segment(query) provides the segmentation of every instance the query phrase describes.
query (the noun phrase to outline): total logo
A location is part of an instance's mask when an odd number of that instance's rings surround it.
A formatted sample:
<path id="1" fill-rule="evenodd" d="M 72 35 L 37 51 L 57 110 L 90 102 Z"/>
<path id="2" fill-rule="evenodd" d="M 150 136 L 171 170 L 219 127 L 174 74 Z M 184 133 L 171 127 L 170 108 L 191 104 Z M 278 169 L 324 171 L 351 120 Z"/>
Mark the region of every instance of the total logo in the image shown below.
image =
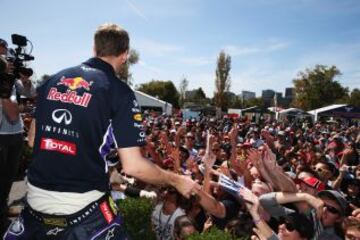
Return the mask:
<path id="1" fill-rule="evenodd" d="M 71 155 L 75 156 L 77 152 L 77 149 L 75 144 L 70 142 L 62 141 L 56 139 L 46 138 L 42 138 L 41 141 L 40 145 L 40 149 L 50 151 L 54 151 L 69 155 Z"/>

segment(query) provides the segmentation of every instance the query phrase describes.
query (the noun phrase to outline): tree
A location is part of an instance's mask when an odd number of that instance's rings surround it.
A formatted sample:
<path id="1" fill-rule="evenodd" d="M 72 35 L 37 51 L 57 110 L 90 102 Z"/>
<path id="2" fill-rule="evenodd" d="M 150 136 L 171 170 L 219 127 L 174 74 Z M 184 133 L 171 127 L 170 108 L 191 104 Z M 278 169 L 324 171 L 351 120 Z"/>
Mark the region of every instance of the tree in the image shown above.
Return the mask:
<path id="1" fill-rule="evenodd" d="M 179 87 L 179 96 L 180 94 L 179 102 L 180 106 L 184 106 L 183 105 L 185 101 L 185 92 L 187 91 L 188 85 L 189 84 L 188 80 L 184 77 L 181 81 Z"/>
<path id="2" fill-rule="evenodd" d="M 294 101 L 292 105 L 299 108 L 307 110 L 318 108 L 332 104 L 343 98 L 347 95 L 347 88 L 342 87 L 340 83 L 334 79 L 335 77 L 341 75 L 341 72 L 334 66 L 329 67 L 322 65 L 316 65 L 314 69 L 306 69 L 305 72 L 301 72 L 298 74 L 298 78 L 293 80 L 295 88 L 295 97 Z"/>
<path id="3" fill-rule="evenodd" d="M 350 94 L 350 96 L 348 102 L 348 103 L 353 106 L 360 107 L 360 90 L 357 88 L 355 88 L 355 90 L 354 88 Z"/>
<path id="4" fill-rule="evenodd" d="M 217 67 L 216 71 L 215 84 L 216 90 L 214 94 L 214 97 L 215 105 L 223 110 L 225 110 L 229 105 L 229 103 L 225 93 L 229 91 L 231 83 L 230 77 L 231 63 L 231 59 L 230 55 L 228 55 L 223 51 L 221 51 L 217 60 Z"/>
<path id="5" fill-rule="evenodd" d="M 143 92 L 152 96 L 168 102 L 172 104 L 174 107 L 178 108 L 179 106 L 179 94 L 177 90 L 172 81 L 168 81 L 152 80 L 152 81 L 140 85 L 137 90 Z"/>
<path id="6" fill-rule="evenodd" d="M 122 66 L 118 72 L 117 73 L 118 77 L 129 85 L 132 85 L 132 75 L 130 71 L 129 70 L 130 66 L 136 64 L 139 60 L 139 54 L 136 50 L 132 49 L 130 49 L 127 62 L 124 64 Z"/>
<path id="7" fill-rule="evenodd" d="M 255 106 L 257 106 L 264 109 L 264 107 L 265 105 L 262 97 L 257 97 L 259 98 L 253 98 L 248 100 L 244 100 L 243 103 L 243 107 L 245 108 Z"/>
<path id="8" fill-rule="evenodd" d="M 194 98 L 195 101 L 200 101 L 206 99 L 206 96 L 202 88 L 201 87 L 199 88 L 195 91 Z"/>

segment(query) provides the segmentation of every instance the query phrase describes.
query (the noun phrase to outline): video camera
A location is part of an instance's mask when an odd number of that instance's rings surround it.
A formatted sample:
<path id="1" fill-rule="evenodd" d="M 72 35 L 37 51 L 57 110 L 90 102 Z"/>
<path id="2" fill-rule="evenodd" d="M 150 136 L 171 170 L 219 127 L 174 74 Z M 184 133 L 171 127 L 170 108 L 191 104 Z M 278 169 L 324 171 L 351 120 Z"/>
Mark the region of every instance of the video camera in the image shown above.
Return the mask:
<path id="1" fill-rule="evenodd" d="M 34 56 L 30 55 L 31 52 L 33 47 L 32 48 L 32 43 L 24 36 L 16 34 L 12 34 L 11 36 L 12 40 L 12 43 L 18 47 L 14 49 L 9 49 L 9 53 L 14 56 L 14 62 L 13 60 L 14 70 L 14 74 L 18 79 L 20 71 L 21 72 L 30 73 L 30 69 L 32 73 L 32 70 L 29 68 L 25 68 L 25 66 L 24 62 L 28 61 L 32 61 L 35 59 Z M 31 50 L 30 53 L 26 53 L 25 48 L 27 46 L 27 42 L 30 42 L 31 46 Z"/>
<path id="2" fill-rule="evenodd" d="M 24 36 L 16 34 L 12 34 L 11 36 L 13 44 L 18 46 L 14 49 L 9 48 L 6 57 L 7 62 L 11 62 L 14 68 L 12 73 L 8 73 L 5 69 L 1 69 L 0 74 L 0 98 L 9 98 L 15 82 L 16 78 L 19 78 L 21 73 L 28 76 L 32 76 L 33 72 L 31 68 L 26 68 L 24 62 L 34 60 L 34 57 L 30 54 L 33 48 L 31 43 L 31 48 L 30 53 L 27 53 L 25 48 L 28 42 L 32 43 Z M 0 64 L 6 66 L 6 62 Z"/>

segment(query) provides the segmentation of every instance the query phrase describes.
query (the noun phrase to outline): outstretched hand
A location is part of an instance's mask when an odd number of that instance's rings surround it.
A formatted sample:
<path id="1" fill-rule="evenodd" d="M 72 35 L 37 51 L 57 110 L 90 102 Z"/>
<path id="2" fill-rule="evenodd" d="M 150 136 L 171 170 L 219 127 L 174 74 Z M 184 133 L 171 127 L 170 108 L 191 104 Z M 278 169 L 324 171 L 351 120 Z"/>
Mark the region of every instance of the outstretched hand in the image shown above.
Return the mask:
<path id="1" fill-rule="evenodd" d="M 198 183 L 191 179 L 191 177 L 182 175 L 177 175 L 178 178 L 176 183 L 174 186 L 178 191 L 180 193 L 186 198 L 188 199 L 198 191 L 202 188 L 201 187 Z"/>
<path id="2" fill-rule="evenodd" d="M 245 188 L 241 188 L 239 194 L 244 200 L 247 208 L 251 214 L 252 213 L 257 214 L 260 205 L 258 197 L 254 194 L 249 189 Z"/>

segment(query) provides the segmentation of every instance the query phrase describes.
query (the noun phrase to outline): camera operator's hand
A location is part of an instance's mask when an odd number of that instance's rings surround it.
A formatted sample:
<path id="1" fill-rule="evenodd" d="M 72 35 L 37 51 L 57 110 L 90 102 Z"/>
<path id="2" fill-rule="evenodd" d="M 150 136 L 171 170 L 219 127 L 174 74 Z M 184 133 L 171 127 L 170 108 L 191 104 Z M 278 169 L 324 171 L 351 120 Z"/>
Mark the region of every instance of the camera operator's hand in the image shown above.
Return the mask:
<path id="1" fill-rule="evenodd" d="M 15 76 L 7 73 L 2 73 L 0 76 L 0 98 L 6 99 L 10 98 L 15 81 Z"/>

